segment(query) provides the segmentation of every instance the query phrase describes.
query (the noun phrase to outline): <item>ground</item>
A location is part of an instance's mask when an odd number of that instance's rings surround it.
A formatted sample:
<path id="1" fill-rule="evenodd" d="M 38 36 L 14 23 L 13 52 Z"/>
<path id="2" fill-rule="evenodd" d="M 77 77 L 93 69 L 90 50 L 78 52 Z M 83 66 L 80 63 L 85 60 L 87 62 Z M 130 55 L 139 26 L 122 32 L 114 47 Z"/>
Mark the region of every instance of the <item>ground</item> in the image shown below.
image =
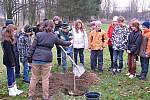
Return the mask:
<path id="1" fill-rule="evenodd" d="M 92 91 L 101 93 L 102 95 L 102 100 L 149 100 L 150 98 L 150 74 L 148 74 L 147 81 L 141 81 L 136 78 L 132 79 L 130 79 L 125 75 L 127 72 L 127 65 L 126 63 L 127 59 L 127 55 L 125 51 L 124 58 L 124 68 L 122 73 L 121 74 L 113 75 L 109 72 L 107 70 L 109 66 L 110 62 L 109 52 L 107 47 L 104 51 L 104 72 L 102 73 L 96 73 L 99 79 L 96 85 L 92 85 L 88 90 L 88 91 Z M 24 92 L 22 95 L 14 97 L 9 97 L 8 94 L 6 76 L 6 72 L 5 68 L 2 63 L 2 60 L 0 60 L 0 100 L 27 100 L 28 84 L 24 84 L 22 80 L 22 78 L 17 79 L 17 84 L 20 90 L 21 88 Z M 58 91 L 58 92 L 53 95 L 53 100 L 85 100 L 85 96 L 75 96 L 77 97 L 66 95 Z M 87 71 L 90 71 L 90 54 L 89 50 L 86 50 L 85 53 L 85 67 Z M 61 68 L 58 68 L 57 66 L 56 59 L 55 54 L 56 56 L 55 49 L 53 49 L 54 53 L 53 67 L 51 72 L 54 73 L 61 72 Z M 139 73 L 141 69 L 140 66 L 139 62 L 137 62 L 137 73 Z M 2 59 L 2 52 L 0 47 L 0 59 Z M 105 25 L 103 27 L 105 31 L 107 29 L 107 25 Z M 71 71 L 71 67 L 69 67 L 70 72 Z M 70 66 L 70 63 L 69 64 Z"/>

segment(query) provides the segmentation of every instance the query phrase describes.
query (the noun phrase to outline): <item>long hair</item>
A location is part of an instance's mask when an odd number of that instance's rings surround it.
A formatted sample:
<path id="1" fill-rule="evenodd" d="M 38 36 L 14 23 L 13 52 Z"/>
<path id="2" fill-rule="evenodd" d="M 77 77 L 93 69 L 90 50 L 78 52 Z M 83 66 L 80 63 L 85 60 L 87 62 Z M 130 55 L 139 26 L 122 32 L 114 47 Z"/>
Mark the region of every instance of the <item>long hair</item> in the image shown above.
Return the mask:
<path id="1" fill-rule="evenodd" d="M 50 32 L 52 32 L 55 26 L 54 22 L 52 20 L 44 22 L 43 26 L 44 24 L 44 27 L 43 27 L 45 31 L 49 33 Z"/>
<path id="2" fill-rule="evenodd" d="M 15 26 L 11 24 L 7 26 L 6 29 L 3 34 L 3 39 L 8 41 L 12 43 L 12 44 L 15 43 L 15 39 L 14 34 Z"/>
<path id="3" fill-rule="evenodd" d="M 75 30 L 78 34 L 79 30 L 82 32 L 84 32 L 84 27 L 83 22 L 79 19 L 75 21 Z M 81 25 L 81 28 L 78 28 L 78 23 L 82 24 Z"/>
<path id="4" fill-rule="evenodd" d="M 136 27 L 138 31 L 142 30 L 140 28 L 140 24 L 138 20 L 136 20 L 132 22 L 132 27 Z"/>

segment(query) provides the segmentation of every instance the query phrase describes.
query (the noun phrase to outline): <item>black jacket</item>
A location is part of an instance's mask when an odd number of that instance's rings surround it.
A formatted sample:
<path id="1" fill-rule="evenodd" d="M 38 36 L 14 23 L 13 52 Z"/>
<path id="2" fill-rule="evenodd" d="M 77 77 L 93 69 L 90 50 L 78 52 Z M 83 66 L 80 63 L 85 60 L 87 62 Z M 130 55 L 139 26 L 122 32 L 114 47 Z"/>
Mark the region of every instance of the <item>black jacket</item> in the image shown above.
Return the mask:
<path id="1" fill-rule="evenodd" d="M 141 31 L 136 31 L 138 32 L 131 32 L 128 38 L 127 46 L 128 50 L 132 51 L 131 52 L 131 54 L 133 54 L 137 55 L 139 53 L 142 40 L 142 35 Z"/>
<path id="2" fill-rule="evenodd" d="M 57 45 L 67 46 L 71 45 L 71 43 L 67 41 L 66 42 L 58 38 L 57 35 L 53 34 L 55 33 L 40 32 L 38 33 L 37 34 L 30 49 L 28 55 L 29 53 L 28 58 L 29 62 L 31 62 L 31 59 L 35 61 L 51 62 L 52 62 L 52 51 L 51 51 L 55 43 Z"/>
<path id="3" fill-rule="evenodd" d="M 3 64 L 7 67 L 11 66 L 15 66 L 15 59 L 14 46 L 12 43 L 6 40 L 5 39 L 2 43 L 3 53 Z"/>

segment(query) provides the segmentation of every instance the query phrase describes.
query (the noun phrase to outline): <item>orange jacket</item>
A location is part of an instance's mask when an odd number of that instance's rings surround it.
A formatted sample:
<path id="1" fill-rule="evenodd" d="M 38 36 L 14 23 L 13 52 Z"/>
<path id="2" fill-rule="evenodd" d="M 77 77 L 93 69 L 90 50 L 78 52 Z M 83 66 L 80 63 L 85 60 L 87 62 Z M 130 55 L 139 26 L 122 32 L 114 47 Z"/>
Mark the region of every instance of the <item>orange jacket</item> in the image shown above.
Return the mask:
<path id="1" fill-rule="evenodd" d="M 97 32 L 94 30 L 90 32 L 89 39 L 89 49 L 94 50 L 103 50 L 103 48 L 107 46 L 107 42 L 108 40 L 106 32 L 105 32 L 102 30 L 101 32 Z"/>
<path id="2" fill-rule="evenodd" d="M 150 54 L 150 29 L 146 29 L 148 30 L 144 30 L 143 36 L 147 37 L 148 39 L 146 51 L 148 54 L 149 56 Z"/>

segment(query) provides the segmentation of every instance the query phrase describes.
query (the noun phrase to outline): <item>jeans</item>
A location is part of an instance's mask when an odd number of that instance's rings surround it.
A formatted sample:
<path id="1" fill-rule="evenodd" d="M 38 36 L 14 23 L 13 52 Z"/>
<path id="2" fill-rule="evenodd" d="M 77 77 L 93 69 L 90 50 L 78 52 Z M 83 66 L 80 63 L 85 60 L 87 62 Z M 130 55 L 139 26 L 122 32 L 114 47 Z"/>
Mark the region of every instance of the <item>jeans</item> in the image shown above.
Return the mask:
<path id="1" fill-rule="evenodd" d="M 141 71 L 141 75 L 144 74 L 146 78 L 148 72 L 149 62 L 149 58 L 146 58 L 140 57 L 140 61 L 142 70 Z"/>
<path id="2" fill-rule="evenodd" d="M 122 69 L 123 67 L 123 53 L 124 51 L 123 50 L 119 51 L 120 50 L 114 50 L 113 53 L 113 69 Z M 117 62 L 119 56 L 119 64 L 118 66 Z"/>
<path id="3" fill-rule="evenodd" d="M 25 81 L 29 81 L 30 80 L 29 77 L 29 66 L 28 62 L 24 62 L 22 63 L 24 67 L 23 74 L 23 78 Z"/>
<path id="4" fill-rule="evenodd" d="M 66 56 L 66 55 L 64 51 L 62 51 L 62 65 L 64 72 L 67 68 L 67 64 L 66 59 L 67 61 Z M 71 52 L 67 54 L 72 58 L 73 58 L 73 53 Z M 65 50 L 66 50 L 66 49 L 65 48 Z"/>
<path id="5" fill-rule="evenodd" d="M 58 65 L 61 65 L 61 49 L 58 44 L 57 46 L 56 44 L 57 54 L 57 59 Z"/>
<path id="6" fill-rule="evenodd" d="M 7 74 L 8 88 L 9 88 L 13 87 L 15 83 L 15 78 L 14 67 L 12 66 L 7 66 Z"/>
<path id="7" fill-rule="evenodd" d="M 80 58 L 80 63 L 84 65 L 84 55 L 83 51 L 84 53 L 84 48 L 74 48 L 74 59 L 76 64 L 78 64 L 77 61 L 78 63 L 77 57 L 78 59 L 78 53 Z"/>
<path id="8" fill-rule="evenodd" d="M 111 60 L 111 64 L 110 68 L 113 68 L 113 50 L 112 46 L 108 46 L 110 55 Z"/>
<path id="9" fill-rule="evenodd" d="M 96 70 L 97 66 L 97 59 L 98 61 L 98 69 L 99 71 L 103 70 L 103 50 L 91 50 L 90 60 L 91 64 L 91 70 Z"/>

